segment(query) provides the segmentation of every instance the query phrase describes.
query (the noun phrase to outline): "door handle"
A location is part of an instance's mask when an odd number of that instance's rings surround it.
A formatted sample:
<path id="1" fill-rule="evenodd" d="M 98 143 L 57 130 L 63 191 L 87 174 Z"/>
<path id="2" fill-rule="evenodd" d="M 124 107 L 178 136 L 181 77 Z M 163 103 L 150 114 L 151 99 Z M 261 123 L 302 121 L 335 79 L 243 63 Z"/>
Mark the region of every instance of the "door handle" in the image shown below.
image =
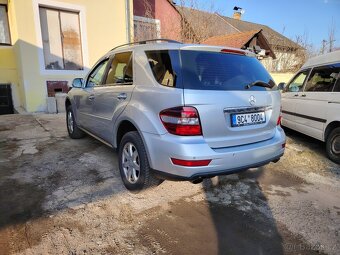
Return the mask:
<path id="1" fill-rule="evenodd" d="M 298 97 L 298 94 L 295 94 L 294 97 Z"/>
<path id="2" fill-rule="evenodd" d="M 127 94 L 125 93 L 121 93 L 116 97 L 120 100 L 125 100 L 127 98 Z"/>
<path id="3" fill-rule="evenodd" d="M 304 95 L 301 95 L 301 97 L 306 97 L 306 94 L 302 94 Z"/>
<path id="4" fill-rule="evenodd" d="M 93 95 L 91 95 L 87 98 L 91 101 L 95 99 L 95 96 Z"/>

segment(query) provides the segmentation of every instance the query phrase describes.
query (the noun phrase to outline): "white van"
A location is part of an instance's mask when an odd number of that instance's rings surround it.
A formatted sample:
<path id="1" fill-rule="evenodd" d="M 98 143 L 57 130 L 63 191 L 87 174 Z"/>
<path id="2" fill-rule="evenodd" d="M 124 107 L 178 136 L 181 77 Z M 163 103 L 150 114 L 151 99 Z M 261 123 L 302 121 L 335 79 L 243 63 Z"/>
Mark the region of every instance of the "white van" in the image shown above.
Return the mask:
<path id="1" fill-rule="evenodd" d="M 285 85 L 280 83 L 278 87 L 283 87 L 282 100 L 282 125 L 322 141 L 326 142 L 326 148 L 329 158 L 335 162 L 340 164 L 340 70 L 340 51 L 336 51 L 312 58 L 306 62 L 297 74 Z"/>

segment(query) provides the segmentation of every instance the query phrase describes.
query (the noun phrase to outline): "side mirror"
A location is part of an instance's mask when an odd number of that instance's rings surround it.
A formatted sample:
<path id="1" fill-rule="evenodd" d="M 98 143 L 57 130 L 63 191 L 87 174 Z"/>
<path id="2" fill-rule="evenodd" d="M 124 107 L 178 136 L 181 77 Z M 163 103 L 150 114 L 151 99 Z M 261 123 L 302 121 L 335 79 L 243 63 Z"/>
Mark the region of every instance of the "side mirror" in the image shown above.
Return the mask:
<path id="1" fill-rule="evenodd" d="M 278 84 L 278 90 L 282 90 L 280 91 L 284 90 L 286 83 L 282 82 Z"/>
<path id="2" fill-rule="evenodd" d="M 72 83 L 72 87 L 75 88 L 82 88 L 83 80 L 82 78 L 75 78 Z"/>

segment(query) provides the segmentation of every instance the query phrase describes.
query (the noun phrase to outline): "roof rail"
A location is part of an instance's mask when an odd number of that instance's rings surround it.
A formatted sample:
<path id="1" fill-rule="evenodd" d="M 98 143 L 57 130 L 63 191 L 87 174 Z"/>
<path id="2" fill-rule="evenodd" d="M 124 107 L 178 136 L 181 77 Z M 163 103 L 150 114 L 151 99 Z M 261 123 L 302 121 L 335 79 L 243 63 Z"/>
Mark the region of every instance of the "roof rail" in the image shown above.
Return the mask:
<path id="1" fill-rule="evenodd" d="M 159 41 L 171 43 L 178 43 L 183 44 L 180 42 L 175 40 L 167 39 L 151 39 L 149 40 L 140 41 L 136 42 L 128 43 L 117 46 L 110 50 L 111 51 L 115 50 L 115 49 L 125 46 L 134 45 L 138 44 L 136 45 L 146 44 L 148 42 L 155 42 Z"/>

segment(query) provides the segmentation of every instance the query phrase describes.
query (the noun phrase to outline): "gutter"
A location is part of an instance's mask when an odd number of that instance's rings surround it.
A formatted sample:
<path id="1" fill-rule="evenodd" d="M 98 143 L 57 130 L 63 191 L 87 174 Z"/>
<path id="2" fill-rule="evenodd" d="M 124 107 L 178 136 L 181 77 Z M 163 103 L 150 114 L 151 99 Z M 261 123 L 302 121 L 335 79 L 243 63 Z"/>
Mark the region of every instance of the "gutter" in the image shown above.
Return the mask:
<path id="1" fill-rule="evenodd" d="M 131 29 L 130 24 L 131 26 L 130 17 L 130 0 L 125 0 L 126 19 L 126 42 L 129 43 L 131 42 Z"/>

